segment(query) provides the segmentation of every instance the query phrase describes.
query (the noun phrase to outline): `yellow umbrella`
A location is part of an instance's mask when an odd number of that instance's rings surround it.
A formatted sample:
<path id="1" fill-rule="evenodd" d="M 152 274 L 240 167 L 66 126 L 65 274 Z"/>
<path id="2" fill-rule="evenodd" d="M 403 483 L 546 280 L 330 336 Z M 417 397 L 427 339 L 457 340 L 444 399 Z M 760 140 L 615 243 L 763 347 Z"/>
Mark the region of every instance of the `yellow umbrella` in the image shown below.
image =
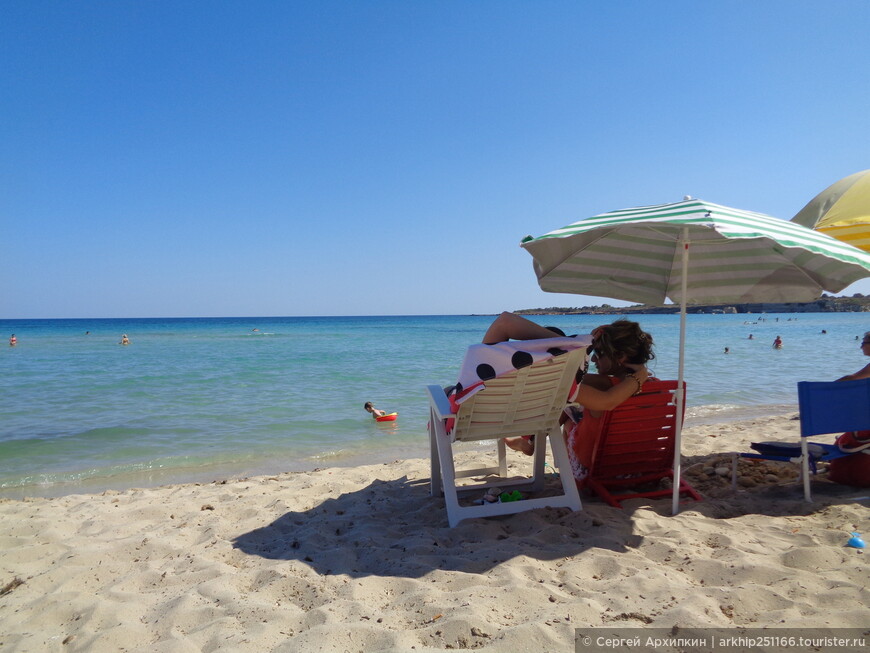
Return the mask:
<path id="1" fill-rule="evenodd" d="M 791 221 L 827 234 L 870 253 L 870 170 L 864 170 L 839 180 L 821 192 L 793 217 Z"/>

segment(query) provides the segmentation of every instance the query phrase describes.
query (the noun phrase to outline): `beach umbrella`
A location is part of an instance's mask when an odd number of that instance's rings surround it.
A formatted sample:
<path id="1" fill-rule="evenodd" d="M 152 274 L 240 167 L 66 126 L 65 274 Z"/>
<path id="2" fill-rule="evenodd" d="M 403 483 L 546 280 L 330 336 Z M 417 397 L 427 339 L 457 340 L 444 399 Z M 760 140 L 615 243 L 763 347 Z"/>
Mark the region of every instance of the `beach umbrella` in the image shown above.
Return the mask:
<path id="1" fill-rule="evenodd" d="M 822 291 L 838 292 L 855 281 L 870 276 L 870 255 L 839 240 L 797 224 L 758 213 L 739 210 L 687 197 L 683 202 L 626 209 L 594 216 L 535 238 L 527 236 L 520 245 L 531 254 L 540 287 L 545 291 L 601 296 L 642 303 L 663 304 L 667 298 L 680 306 L 680 325 L 678 387 L 683 387 L 686 316 L 686 305 L 724 303 L 810 301 L 819 297 Z M 674 467 L 673 513 L 678 511 L 682 418 L 677 425 Z"/>
<path id="2" fill-rule="evenodd" d="M 829 235 L 849 243 L 865 251 L 870 253 L 870 170 L 865 170 L 846 177 L 836 182 L 817 195 L 800 211 L 792 218 L 793 222 Z"/>

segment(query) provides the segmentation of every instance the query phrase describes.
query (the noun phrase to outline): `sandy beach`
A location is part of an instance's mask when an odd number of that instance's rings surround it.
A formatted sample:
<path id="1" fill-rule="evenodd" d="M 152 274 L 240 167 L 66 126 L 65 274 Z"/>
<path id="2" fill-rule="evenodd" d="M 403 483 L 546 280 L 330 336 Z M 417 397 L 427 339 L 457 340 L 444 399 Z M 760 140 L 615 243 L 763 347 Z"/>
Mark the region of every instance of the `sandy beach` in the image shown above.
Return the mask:
<path id="1" fill-rule="evenodd" d="M 798 486 L 782 484 L 789 474 L 763 464 L 743 474 L 739 491 L 733 493 L 728 479 L 710 471 L 729 463 L 727 452 L 748 450 L 749 441 L 797 439 L 798 423 L 787 416 L 709 426 L 687 426 L 684 446 L 686 475 L 705 496 L 703 503 L 687 502 L 678 516 L 670 516 L 670 500 L 630 501 L 622 511 L 586 496 L 582 512 L 549 509 L 463 523 L 448 529 L 443 500 L 429 497 L 427 459 L 364 466 L 47 499 L 0 501 L 0 649 L 7 651 L 434 651 L 469 648 L 491 651 L 574 651 L 574 628 L 618 625 L 628 627 L 868 627 L 868 554 L 845 546 L 851 531 L 870 532 L 870 491 L 814 481 L 814 504 L 805 504 Z"/>

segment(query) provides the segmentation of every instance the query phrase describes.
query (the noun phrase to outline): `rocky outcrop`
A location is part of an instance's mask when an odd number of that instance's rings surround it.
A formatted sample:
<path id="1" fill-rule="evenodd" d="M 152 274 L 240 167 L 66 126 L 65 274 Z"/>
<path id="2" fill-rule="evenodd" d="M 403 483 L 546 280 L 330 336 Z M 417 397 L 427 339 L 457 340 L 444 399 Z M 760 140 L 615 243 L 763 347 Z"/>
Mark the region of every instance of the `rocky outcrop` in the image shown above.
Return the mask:
<path id="1" fill-rule="evenodd" d="M 812 302 L 760 303 L 740 303 L 709 305 L 687 305 L 687 313 L 697 314 L 702 313 L 795 313 L 838 312 L 870 312 L 870 297 L 856 295 L 852 297 L 831 297 L 825 296 Z M 679 306 L 673 304 L 656 306 L 650 305 L 638 305 L 626 307 L 616 307 L 605 304 L 601 306 L 591 306 L 567 308 L 557 307 L 519 310 L 515 313 L 530 315 L 563 314 L 670 314 L 679 312 Z"/>

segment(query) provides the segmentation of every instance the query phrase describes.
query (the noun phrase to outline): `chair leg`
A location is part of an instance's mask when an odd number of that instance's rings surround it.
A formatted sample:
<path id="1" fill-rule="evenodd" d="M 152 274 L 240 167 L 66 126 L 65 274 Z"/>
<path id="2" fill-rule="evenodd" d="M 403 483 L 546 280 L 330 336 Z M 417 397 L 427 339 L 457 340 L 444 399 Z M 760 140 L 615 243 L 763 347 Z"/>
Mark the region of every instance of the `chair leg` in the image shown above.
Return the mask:
<path id="1" fill-rule="evenodd" d="M 458 492 L 456 485 L 456 475 L 453 457 L 452 444 L 447 436 L 436 438 L 437 449 L 440 462 L 442 488 L 448 515 L 448 522 L 451 528 L 461 521 Z"/>
<path id="2" fill-rule="evenodd" d="M 581 510 L 582 506 L 576 481 L 573 475 L 564 439 L 560 429 L 550 434 L 548 438 L 552 452 L 555 465 L 559 472 L 564 494 L 566 498 L 568 507 L 572 510 L 576 511 Z M 546 444 L 542 441 L 541 445 Z"/>
<path id="3" fill-rule="evenodd" d="M 437 444 L 438 439 L 446 437 L 442 421 L 436 417 L 433 410 L 430 410 L 429 426 L 430 450 L 430 495 L 434 497 L 442 496 L 442 480 L 440 456 Z"/>
<path id="4" fill-rule="evenodd" d="M 433 496 L 443 494 L 450 528 L 454 527 L 464 519 L 509 514 L 540 507 L 567 507 L 574 511 L 582 509 L 577 485 L 574 480 L 565 444 L 560 431 L 556 429 L 549 438 L 555 465 L 559 470 L 563 491 L 562 495 L 527 499 L 523 501 L 475 506 L 460 506 L 459 499 L 460 490 L 456 484 L 457 475 L 451 438 L 446 433 L 443 422 L 431 415 L 429 433 L 430 437 L 431 473 L 430 489 Z M 532 480 L 532 487 L 539 490 L 543 488 L 547 437 L 540 434 L 536 439 L 536 450 L 534 458 L 534 476 Z M 500 462 L 499 468 L 490 468 L 480 471 L 492 473 L 500 468 L 502 477 L 507 477 L 504 442 L 499 442 Z"/>
<path id="5" fill-rule="evenodd" d="M 801 459 L 801 472 L 803 477 L 804 497 L 807 502 L 812 502 L 810 484 L 809 461 L 809 455 L 806 437 L 801 437 L 801 448 L 802 452 Z"/>
<path id="6" fill-rule="evenodd" d="M 498 468 L 499 470 L 499 476 L 503 478 L 507 477 L 507 473 L 506 450 L 505 440 L 502 438 L 497 441 L 497 448 L 499 464 Z"/>
<path id="7" fill-rule="evenodd" d="M 544 472 L 546 459 L 547 437 L 538 434 L 535 438 L 535 448 L 533 462 L 533 468 L 532 487 L 534 491 L 540 491 L 544 485 Z"/>

